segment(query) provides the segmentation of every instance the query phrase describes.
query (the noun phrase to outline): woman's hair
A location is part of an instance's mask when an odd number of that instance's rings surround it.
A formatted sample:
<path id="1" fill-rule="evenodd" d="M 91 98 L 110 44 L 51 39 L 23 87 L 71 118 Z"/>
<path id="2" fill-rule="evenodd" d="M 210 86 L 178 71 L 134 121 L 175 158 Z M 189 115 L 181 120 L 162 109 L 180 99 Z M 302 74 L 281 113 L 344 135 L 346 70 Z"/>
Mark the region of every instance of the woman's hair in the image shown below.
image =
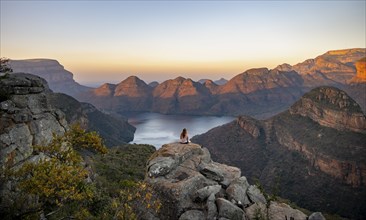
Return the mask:
<path id="1" fill-rule="evenodd" d="M 188 129 L 184 128 L 180 135 L 180 137 L 181 139 L 187 136 L 187 130 Z"/>

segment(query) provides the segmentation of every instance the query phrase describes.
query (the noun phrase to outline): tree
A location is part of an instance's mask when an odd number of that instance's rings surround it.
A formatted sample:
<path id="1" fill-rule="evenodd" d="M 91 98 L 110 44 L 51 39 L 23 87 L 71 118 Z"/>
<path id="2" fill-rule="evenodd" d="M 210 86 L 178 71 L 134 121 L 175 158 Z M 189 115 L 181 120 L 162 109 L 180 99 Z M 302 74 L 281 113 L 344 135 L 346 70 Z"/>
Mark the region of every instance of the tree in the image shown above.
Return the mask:
<path id="1" fill-rule="evenodd" d="M 38 163 L 31 162 L 27 162 L 19 169 L 13 173 L 13 177 L 18 178 L 18 186 L 21 191 L 38 199 L 37 207 L 22 214 L 28 216 L 34 215 L 38 216 L 42 213 L 52 213 L 59 208 L 76 201 L 81 203 L 90 201 L 94 195 L 94 189 L 93 184 L 87 181 L 90 171 L 81 156 L 76 150 L 87 149 L 100 153 L 106 153 L 107 150 L 98 134 L 94 132 L 87 132 L 75 124 L 71 129 L 61 136 L 54 135 L 52 142 L 45 146 L 39 146 L 35 147 L 35 153 L 44 156 Z"/>
<path id="2" fill-rule="evenodd" d="M 0 59 L 0 73 L 8 73 L 13 72 L 12 68 L 8 65 L 9 59 L 4 57 L 3 57 L 1 58 Z"/>

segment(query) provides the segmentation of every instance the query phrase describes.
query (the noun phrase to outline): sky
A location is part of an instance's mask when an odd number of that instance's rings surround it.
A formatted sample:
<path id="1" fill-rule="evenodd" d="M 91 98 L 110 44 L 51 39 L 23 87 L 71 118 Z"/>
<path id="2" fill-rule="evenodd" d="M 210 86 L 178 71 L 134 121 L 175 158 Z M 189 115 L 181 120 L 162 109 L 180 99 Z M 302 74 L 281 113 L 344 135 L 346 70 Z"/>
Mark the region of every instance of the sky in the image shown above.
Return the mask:
<path id="1" fill-rule="evenodd" d="M 156 80 L 161 81 L 179 76 L 189 77 L 195 80 L 203 78 L 216 79 L 223 77 L 228 79 L 248 69 L 262 67 L 274 68 L 283 63 L 295 64 L 322 54 L 329 50 L 366 47 L 366 1 L 232 1 L 50 1 L 15 1 L 0 0 L 0 56 L 12 59 L 50 58 L 58 60 L 67 70 L 71 71 L 78 82 L 85 84 L 93 84 L 106 82 L 117 83 L 131 75 L 135 75 L 148 82 Z"/>

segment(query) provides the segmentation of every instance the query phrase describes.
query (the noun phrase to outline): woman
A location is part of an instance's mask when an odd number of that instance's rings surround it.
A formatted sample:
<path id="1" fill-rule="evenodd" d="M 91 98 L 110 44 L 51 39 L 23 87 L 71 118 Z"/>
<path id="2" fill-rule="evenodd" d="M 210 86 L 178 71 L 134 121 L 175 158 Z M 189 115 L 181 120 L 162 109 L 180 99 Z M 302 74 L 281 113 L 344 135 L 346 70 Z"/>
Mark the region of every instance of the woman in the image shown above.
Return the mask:
<path id="1" fill-rule="evenodd" d="M 180 135 L 180 143 L 183 144 L 187 144 L 189 143 L 189 139 L 187 130 L 185 127 Z"/>

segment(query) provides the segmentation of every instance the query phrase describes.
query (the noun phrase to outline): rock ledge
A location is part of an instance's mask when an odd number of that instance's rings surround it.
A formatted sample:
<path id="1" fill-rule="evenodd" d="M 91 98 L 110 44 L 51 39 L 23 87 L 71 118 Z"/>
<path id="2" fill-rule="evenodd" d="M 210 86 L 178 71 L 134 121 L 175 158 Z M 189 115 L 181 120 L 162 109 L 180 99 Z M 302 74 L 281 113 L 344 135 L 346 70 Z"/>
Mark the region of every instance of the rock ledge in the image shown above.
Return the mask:
<path id="1" fill-rule="evenodd" d="M 265 197 L 256 185 L 250 185 L 245 177 L 241 176 L 241 172 L 239 168 L 234 167 L 212 161 L 209 151 L 205 148 L 193 143 L 188 144 L 173 143 L 163 145 L 160 149 L 153 154 L 147 164 L 147 172 L 145 180 L 154 188 L 156 195 L 163 205 L 157 219 L 235 219 L 241 220 L 250 219 L 255 219 L 256 215 L 260 212 L 271 219 L 307 219 L 306 215 L 300 211 L 292 208 L 285 204 L 275 202 L 271 201 L 268 205 Z"/>

